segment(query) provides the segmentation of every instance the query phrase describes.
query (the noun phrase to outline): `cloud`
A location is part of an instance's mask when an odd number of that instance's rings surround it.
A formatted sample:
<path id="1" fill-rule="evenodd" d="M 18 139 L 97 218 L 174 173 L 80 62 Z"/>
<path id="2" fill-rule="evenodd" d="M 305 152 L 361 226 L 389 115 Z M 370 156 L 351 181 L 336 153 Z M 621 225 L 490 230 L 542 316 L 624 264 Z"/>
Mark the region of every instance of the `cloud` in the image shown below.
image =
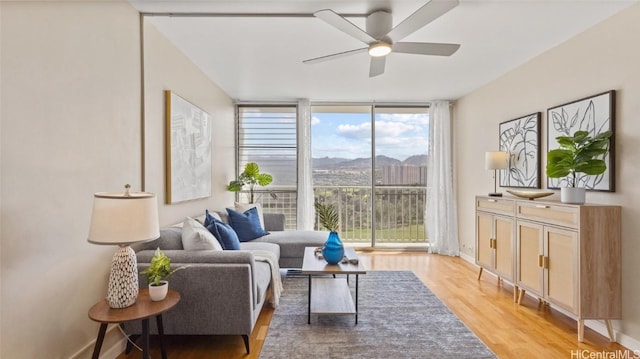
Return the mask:
<path id="1" fill-rule="evenodd" d="M 400 136 L 405 133 L 414 133 L 424 131 L 420 126 L 399 122 L 376 121 L 376 137 L 394 136 Z"/>
<path id="2" fill-rule="evenodd" d="M 348 138 L 357 138 L 361 139 L 370 138 L 371 130 L 371 124 L 367 122 L 360 124 L 356 125 L 346 124 L 342 124 L 338 125 L 337 130 L 338 134 Z"/>
<path id="3" fill-rule="evenodd" d="M 429 116 L 425 114 L 378 114 L 377 117 L 382 120 L 388 121 L 395 122 L 409 123 L 417 125 L 428 125 L 429 120 Z"/>
<path id="4" fill-rule="evenodd" d="M 314 116 L 312 116 L 311 121 L 311 126 L 313 126 L 319 124 L 321 121 L 318 117 Z"/>

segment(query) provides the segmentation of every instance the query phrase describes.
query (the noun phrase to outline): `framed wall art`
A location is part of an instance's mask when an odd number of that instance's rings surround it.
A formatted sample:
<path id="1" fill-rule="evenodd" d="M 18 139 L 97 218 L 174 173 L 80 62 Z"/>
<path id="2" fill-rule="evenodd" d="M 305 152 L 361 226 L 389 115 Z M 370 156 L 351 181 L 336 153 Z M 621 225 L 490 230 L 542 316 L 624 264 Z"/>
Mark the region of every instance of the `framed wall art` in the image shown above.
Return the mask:
<path id="1" fill-rule="evenodd" d="M 166 127 L 165 131 L 166 141 L 165 147 L 166 151 L 166 203 L 171 204 L 196 199 L 210 197 L 211 193 L 212 172 L 211 153 L 212 143 L 211 116 L 201 109 L 182 98 L 171 91 L 167 90 L 165 96 Z"/>
<path id="2" fill-rule="evenodd" d="M 551 150 L 560 147 L 555 138 L 559 136 L 573 136 L 576 131 L 581 130 L 589 132 L 590 136 L 595 136 L 602 132 L 610 130 L 613 134 L 610 139 L 608 154 L 601 157 L 607 165 L 606 171 L 602 175 L 588 176 L 582 173 L 577 173 L 577 186 L 584 187 L 589 190 L 604 191 L 615 191 L 614 167 L 615 163 L 615 90 L 609 91 L 554 107 L 547 110 L 547 149 Z M 566 186 L 568 182 L 566 178 L 547 178 L 547 187 L 554 189 Z"/>
<path id="3" fill-rule="evenodd" d="M 501 187 L 540 188 L 541 184 L 540 177 L 540 131 L 541 113 L 538 112 L 518 118 L 500 123 L 499 128 L 499 149 L 508 153 L 508 161 L 507 170 L 501 171 L 499 183 Z"/>

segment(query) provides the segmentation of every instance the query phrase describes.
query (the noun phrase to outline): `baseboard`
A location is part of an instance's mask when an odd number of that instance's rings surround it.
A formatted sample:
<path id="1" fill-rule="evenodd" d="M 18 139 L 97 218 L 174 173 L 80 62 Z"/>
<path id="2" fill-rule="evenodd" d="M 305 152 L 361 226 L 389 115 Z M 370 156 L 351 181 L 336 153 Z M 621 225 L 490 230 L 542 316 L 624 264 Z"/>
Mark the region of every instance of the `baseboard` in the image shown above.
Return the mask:
<path id="1" fill-rule="evenodd" d="M 640 341 L 621 332 L 616 327 L 616 320 L 612 320 L 612 323 L 614 331 L 614 341 L 631 350 L 637 350 L 634 348 L 640 348 Z M 593 330 L 608 339 L 609 337 L 608 331 L 604 320 L 585 320 L 585 326 Z M 549 304 L 551 308 L 576 321 L 576 316 L 569 312 L 552 304 Z M 528 292 L 524 294 L 534 299 L 538 299 L 538 297 Z M 577 340 L 577 333 L 576 335 L 576 342 Z"/>
<path id="2" fill-rule="evenodd" d="M 470 263 L 475 265 L 475 258 L 467 254 L 461 253 L 460 252 L 460 257 L 466 261 Z"/>
<path id="3" fill-rule="evenodd" d="M 638 353 L 636 348 L 640 348 L 640 340 L 631 337 L 623 333 L 619 332 L 616 331 L 615 326 L 615 321 L 614 324 L 614 330 L 616 337 L 616 342 L 617 342 L 623 346 L 632 350 L 636 353 L 636 355 L 640 354 L 640 353 Z"/>
<path id="4" fill-rule="evenodd" d="M 124 352 L 126 345 L 126 339 L 120 331 L 117 325 L 110 325 L 105 335 L 102 348 L 100 355 L 100 359 L 114 359 Z M 96 339 L 93 339 L 77 352 L 69 358 L 72 359 L 80 359 L 91 358 L 96 341 Z M 97 330 L 96 335 L 97 337 Z"/>

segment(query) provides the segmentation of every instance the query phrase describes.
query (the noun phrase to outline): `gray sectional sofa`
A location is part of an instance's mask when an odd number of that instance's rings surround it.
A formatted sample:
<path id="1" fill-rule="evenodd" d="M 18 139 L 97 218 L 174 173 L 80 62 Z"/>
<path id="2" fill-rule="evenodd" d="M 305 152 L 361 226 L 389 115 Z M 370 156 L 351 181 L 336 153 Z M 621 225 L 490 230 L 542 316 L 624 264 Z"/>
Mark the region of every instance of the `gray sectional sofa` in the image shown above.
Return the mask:
<path id="1" fill-rule="evenodd" d="M 255 260 L 253 250 L 268 251 L 275 254 L 281 268 L 301 268 L 305 246 L 322 246 L 328 237 L 328 231 L 284 231 L 284 214 L 264 213 L 265 229 L 271 234 L 248 242 L 242 242 L 238 251 L 233 250 L 219 251 L 208 250 L 200 251 L 185 251 L 182 246 L 181 235 L 182 229 L 177 227 L 162 228 L 158 239 L 145 243 L 136 251 L 139 273 L 147 268 L 156 248 L 160 248 L 171 260 L 172 266 L 188 266 L 187 269 L 176 272 L 170 279 L 169 288 L 180 292 L 181 301 L 171 310 L 163 314 L 164 333 L 170 335 L 241 335 L 249 354 L 249 338 L 261 310 L 267 298 L 267 290 L 271 282 L 271 269 L 268 263 Z M 132 334 L 142 333 L 140 324 L 135 322 L 125 323 L 126 330 Z M 144 289 L 147 285 L 145 276 L 140 276 L 140 287 Z M 151 333 L 156 333 L 156 327 L 152 325 Z"/>

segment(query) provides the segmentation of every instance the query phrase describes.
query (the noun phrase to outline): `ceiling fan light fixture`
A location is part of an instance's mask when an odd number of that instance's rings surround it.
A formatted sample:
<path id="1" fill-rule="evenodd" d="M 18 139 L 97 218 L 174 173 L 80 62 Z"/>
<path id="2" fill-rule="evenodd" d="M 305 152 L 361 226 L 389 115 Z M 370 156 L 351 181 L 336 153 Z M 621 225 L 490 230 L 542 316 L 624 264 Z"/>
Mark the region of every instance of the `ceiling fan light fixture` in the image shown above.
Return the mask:
<path id="1" fill-rule="evenodd" d="M 383 42 L 379 42 L 373 44 L 369 46 L 368 52 L 370 56 L 376 57 L 380 57 L 388 55 L 391 51 L 391 46 L 389 43 Z"/>

